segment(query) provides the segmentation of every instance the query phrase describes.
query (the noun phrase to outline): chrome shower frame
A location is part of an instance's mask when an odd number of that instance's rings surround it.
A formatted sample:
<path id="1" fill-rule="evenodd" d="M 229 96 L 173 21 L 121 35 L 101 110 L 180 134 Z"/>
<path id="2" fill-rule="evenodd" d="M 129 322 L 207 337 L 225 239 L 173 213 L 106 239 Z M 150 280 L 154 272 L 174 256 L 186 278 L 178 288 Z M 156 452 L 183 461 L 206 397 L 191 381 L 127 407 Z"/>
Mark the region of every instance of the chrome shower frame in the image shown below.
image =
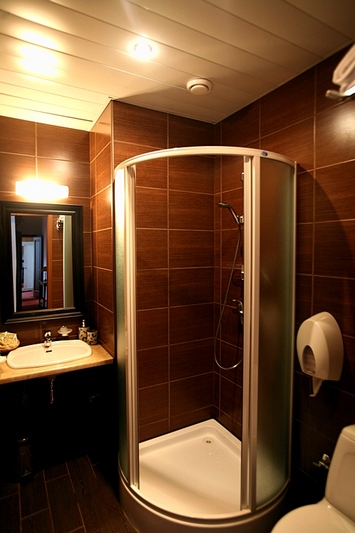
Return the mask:
<path id="1" fill-rule="evenodd" d="M 256 494 L 257 446 L 257 399 L 255 393 L 258 379 L 259 321 L 259 303 L 258 299 L 260 271 L 259 243 L 260 160 L 264 158 L 275 160 L 290 166 L 295 174 L 296 164 L 288 158 L 275 153 L 239 147 L 198 146 L 162 150 L 146 153 L 129 159 L 118 165 L 115 171 L 114 193 L 115 197 L 115 237 L 116 291 L 116 340 L 118 371 L 121 377 L 120 401 L 126 411 L 126 420 L 120 420 L 120 476 L 128 491 L 132 490 L 139 501 L 138 386 L 137 382 L 136 339 L 136 274 L 135 251 L 135 182 L 136 166 L 146 161 L 163 158 L 205 155 L 226 156 L 242 156 L 244 163 L 244 234 L 245 238 L 244 261 L 244 288 L 245 300 L 250 303 L 244 306 L 244 341 L 243 406 L 241 492 L 241 510 L 235 521 L 236 526 L 240 517 L 244 521 L 246 515 L 263 512 L 263 506 L 257 508 Z M 223 530 L 217 524 L 210 529 Z M 294 310 L 292 310 L 290 323 L 294 321 Z M 292 294 L 293 302 L 295 289 L 293 280 Z M 288 481 L 279 493 L 285 492 Z M 289 416 L 291 433 L 291 404 Z M 296 182 L 294 178 L 294 199 Z M 293 256 L 293 277 L 295 260 Z M 126 450 L 121 443 L 126 442 Z M 293 358 L 293 350 L 289 357 Z M 292 384 L 290 392 L 292 398 Z"/>

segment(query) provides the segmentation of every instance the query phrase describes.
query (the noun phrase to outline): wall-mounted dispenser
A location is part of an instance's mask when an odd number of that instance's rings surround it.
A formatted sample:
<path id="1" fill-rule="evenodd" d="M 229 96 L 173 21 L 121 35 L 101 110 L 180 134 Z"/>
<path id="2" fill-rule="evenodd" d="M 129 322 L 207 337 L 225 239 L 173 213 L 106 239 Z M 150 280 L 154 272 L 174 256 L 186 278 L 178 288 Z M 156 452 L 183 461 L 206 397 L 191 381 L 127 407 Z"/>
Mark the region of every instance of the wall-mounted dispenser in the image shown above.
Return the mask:
<path id="1" fill-rule="evenodd" d="M 331 314 L 327 312 L 322 312 L 309 318 L 302 323 L 297 334 L 297 351 L 300 364 L 302 371 L 312 377 L 312 386 L 313 392 L 310 396 L 315 396 L 319 390 L 323 380 L 339 380 L 341 375 L 343 362 L 343 341 L 340 329 L 337 322 Z"/>

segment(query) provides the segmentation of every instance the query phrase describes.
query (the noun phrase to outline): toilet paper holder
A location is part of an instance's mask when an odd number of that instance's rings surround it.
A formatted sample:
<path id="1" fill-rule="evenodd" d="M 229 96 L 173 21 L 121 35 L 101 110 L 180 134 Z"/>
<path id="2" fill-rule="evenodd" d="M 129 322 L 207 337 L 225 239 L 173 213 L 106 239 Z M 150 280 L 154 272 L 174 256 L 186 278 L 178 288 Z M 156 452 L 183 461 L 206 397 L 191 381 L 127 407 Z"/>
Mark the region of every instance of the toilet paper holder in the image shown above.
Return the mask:
<path id="1" fill-rule="evenodd" d="M 302 323 L 297 334 L 297 353 L 302 371 L 306 374 L 312 376 L 312 387 L 313 393 L 309 396 L 316 396 L 321 386 L 323 380 L 339 380 L 341 376 L 343 361 L 343 341 L 341 332 L 337 322 L 331 314 L 327 312 L 321 312 L 309 318 Z"/>

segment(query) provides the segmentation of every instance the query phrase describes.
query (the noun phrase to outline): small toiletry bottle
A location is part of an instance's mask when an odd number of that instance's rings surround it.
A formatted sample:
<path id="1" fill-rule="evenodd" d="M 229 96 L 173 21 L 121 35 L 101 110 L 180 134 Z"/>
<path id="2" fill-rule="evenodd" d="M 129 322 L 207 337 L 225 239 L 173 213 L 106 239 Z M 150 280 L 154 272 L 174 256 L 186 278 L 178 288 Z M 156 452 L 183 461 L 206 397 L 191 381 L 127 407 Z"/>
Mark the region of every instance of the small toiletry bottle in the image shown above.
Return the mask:
<path id="1" fill-rule="evenodd" d="M 89 327 L 86 327 L 85 323 L 85 319 L 83 319 L 82 322 L 82 326 L 78 328 L 78 337 L 79 339 L 84 341 L 85 343 L 87 340 L 87 332 L 89 329 Z"/>

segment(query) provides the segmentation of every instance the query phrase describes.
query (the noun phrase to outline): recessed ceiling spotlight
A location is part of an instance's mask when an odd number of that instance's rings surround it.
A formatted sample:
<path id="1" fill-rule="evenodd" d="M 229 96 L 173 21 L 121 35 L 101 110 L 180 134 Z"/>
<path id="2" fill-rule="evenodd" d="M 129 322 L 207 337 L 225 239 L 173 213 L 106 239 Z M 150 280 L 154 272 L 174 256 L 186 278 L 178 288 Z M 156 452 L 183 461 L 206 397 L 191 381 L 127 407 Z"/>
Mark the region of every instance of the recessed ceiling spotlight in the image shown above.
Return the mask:
<path id="1" fill-rule="evenodd" d="M 133 44 L 132 50 L 134 55 L 138 58 L 144 60 L 151 58 L 154 52 L 153 46 L 147 39 L 141 38 Z"/>
<path id="2" fill-rule="evenodd" d="M 187 90 L 193 94 L 196 95 L 204 95 L 208 94 L 211 90 L 212 88 L 212 82 L 206 79 L 193 79 L 187 82 Z"/>

